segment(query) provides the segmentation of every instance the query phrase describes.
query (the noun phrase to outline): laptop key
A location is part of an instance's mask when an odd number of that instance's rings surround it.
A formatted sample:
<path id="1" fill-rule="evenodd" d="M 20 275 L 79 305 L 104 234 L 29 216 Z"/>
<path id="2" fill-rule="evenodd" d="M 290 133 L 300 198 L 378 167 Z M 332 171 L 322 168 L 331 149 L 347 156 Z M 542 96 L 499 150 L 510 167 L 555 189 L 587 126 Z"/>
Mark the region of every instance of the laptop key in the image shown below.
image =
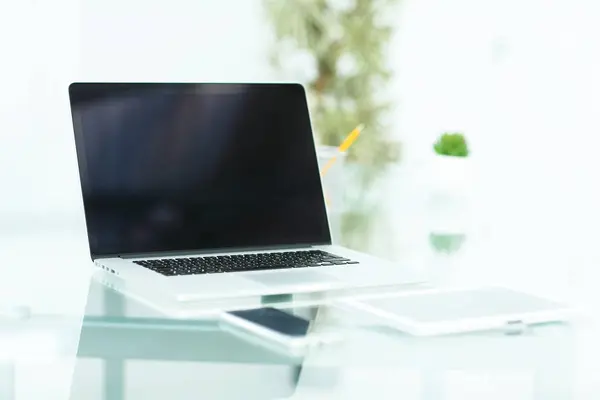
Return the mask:
<path id="1" fill-rule="evenodd" d="M 291 266 L 287 265 L 265 265 L 261 266 L 255 266 L 250 268 L 249 271 L 269 270 L 274 270 L 281 269 L 292 268 Z"/>

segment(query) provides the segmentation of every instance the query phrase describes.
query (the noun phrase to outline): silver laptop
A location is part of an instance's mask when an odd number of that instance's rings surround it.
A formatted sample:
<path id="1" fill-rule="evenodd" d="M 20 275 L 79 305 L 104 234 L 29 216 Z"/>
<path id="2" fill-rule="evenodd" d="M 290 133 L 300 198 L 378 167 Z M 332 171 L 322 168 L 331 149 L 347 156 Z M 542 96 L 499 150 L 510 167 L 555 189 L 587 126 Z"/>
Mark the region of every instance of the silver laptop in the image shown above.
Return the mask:
<path id="1" fill-rule="evenodd" d="M 210 83 L 72 83 L 69 90 L 80 176 L 91 257 L 97 267 L 134 285 L 143 285 L 174 296 L 177 301 L 192 301 L 209 298 L 248 296 L 315 291 L 407 283 L 415 281 L 414 275 L 400 266 L 332 244 L 305 92 L 300 84 Z"/>

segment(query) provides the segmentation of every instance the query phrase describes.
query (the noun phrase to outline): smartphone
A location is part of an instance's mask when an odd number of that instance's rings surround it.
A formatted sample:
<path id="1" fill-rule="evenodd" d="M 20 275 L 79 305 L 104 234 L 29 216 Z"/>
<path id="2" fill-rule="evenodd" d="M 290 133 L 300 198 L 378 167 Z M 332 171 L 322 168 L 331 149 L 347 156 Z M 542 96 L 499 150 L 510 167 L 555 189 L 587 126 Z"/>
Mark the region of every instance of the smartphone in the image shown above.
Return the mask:
<path id="1" fill-rule="evenodd" d="M 309 307 L 307 311 L 305 306 L 303 310 L 283 310 L 271 307 L 266 307 L 255 309 L 224 312 L 221 316 L 221 326 L 243 339 L 268 346 L 292 355 L 303 355 L 312 347 L 330 343 L 338 340 L 338 335 L 331 332 L 318 332 L 319 329 L 315 330 L 315 326 L 319 324 L 319 307 Z M 304 315 L 303 316 L 295 315 L 295 313 Z"/>

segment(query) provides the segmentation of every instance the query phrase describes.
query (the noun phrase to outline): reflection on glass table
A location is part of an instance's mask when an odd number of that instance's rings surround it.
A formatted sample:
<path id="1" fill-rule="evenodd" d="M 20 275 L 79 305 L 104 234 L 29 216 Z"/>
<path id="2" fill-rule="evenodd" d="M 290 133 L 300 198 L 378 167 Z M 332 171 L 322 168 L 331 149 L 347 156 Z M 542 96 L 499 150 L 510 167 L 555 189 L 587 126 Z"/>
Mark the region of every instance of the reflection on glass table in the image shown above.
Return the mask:
<path id="1" fill-rule="evenodd" d="M 0 311 L 0 398 L 8 400 L 38 398 L 43 394 L 49 398 L 66 396 L 63 371 L 68 368 L 69 358 L 72 360 L 77 348 L 77 340 L 80 330 L 81 318 L 60 314 L 41 314 L 34 312 L 26 306 L 4 306 Z M 31 380 L 35 380 L 36 385 L 31 385 Z"/>
<path id="2" fill-rule="evenodd" d="M 190 319 L 175 319 L 161 314 L 94 281 L 90 288 L 71 391 L 72 399 L 135 400 L 204 398 L 217 399 L 361 399 L 370 398 L 387 399 L 444 400 L 450 398 L 477 398 L 570 399 L 574 389 L 575 350 L 572 327 L 558 324 L 537 327 L 531 335 L 507 336 L 497 332 L 418 339 L 384 327 L 363 313 L 340 309 L 330 304 L 321 304 L 323 328 L 333 330 L 343 337 L 336 345 L 317 347 L 301 357 L 287 356 L 238 337 L 220 329 L 216 314 Z M 251 307 L 268 305 L 292 311 L 318 309 L 297 306 L 304 302 L 291 295 L 265 299 L 247 305 Z M 314 304 L 322 302 L 317 296 Z"/>
<path id="3" fill-rule="evenodd" d="M 79 347 L 77 365 L 73 381 L 72 398 L 98 399 L 209 398 L 213 399 L 258 398 L 286 398 L 293 395 L 303 360 L 291 355 L 286 355 L 244 340 L 220 327 L 218 316 L 210 312 L 204 317 L 199 316 L 193 319 L 183 319 L 171 318 L 126 297 L 95 281 L 91 287 Z M 288 304 L 289 295 L 245 303 L 246 307 L 260 307 L 269 303 Z"/>
<path id="4" fill-rule="evenodd" d="M 410 268 L 420 273 L 423 278 L 432 279 L 439 275 L 448 275 L 448 264 L 459 257 L 463 263 L 468 248 L 466 244 L 468 235 L 475 235 L 467 201 L 435 190 L 435 174 L 427 164 L 408 164 L 390 163 L 385 165 L 346 163 L 336 177 L 344 182 L 330 189 L 340 191 L 336 195 L 340 200 L 328 210 L 330 218 L 339 229 L 336 238 L 341 244 L 353 249 L 366 252 L 395 262 L 399 268 Z"/>

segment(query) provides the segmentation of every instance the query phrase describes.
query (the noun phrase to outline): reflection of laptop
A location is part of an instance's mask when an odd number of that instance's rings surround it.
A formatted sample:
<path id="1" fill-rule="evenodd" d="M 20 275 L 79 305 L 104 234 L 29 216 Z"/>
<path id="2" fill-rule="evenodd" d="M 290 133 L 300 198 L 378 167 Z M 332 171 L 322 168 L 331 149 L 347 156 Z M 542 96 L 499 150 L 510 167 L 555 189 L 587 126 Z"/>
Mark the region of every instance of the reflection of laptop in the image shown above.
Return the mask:
<path id="1" fill-rule="evenodd" d="M 396 266 L 366 255 L 332 245 L 305 93 L 299 84 L 236 84 L 214 83 L 192 84 L 154 83 L 73 83 L 69 90 L 91 257 L 97 266 L 132 283 L 152 286 L 170 293 L 180 302 L 210 297 L 247 296 L 390 284 L 407 283 L 412 276 Z"/>

